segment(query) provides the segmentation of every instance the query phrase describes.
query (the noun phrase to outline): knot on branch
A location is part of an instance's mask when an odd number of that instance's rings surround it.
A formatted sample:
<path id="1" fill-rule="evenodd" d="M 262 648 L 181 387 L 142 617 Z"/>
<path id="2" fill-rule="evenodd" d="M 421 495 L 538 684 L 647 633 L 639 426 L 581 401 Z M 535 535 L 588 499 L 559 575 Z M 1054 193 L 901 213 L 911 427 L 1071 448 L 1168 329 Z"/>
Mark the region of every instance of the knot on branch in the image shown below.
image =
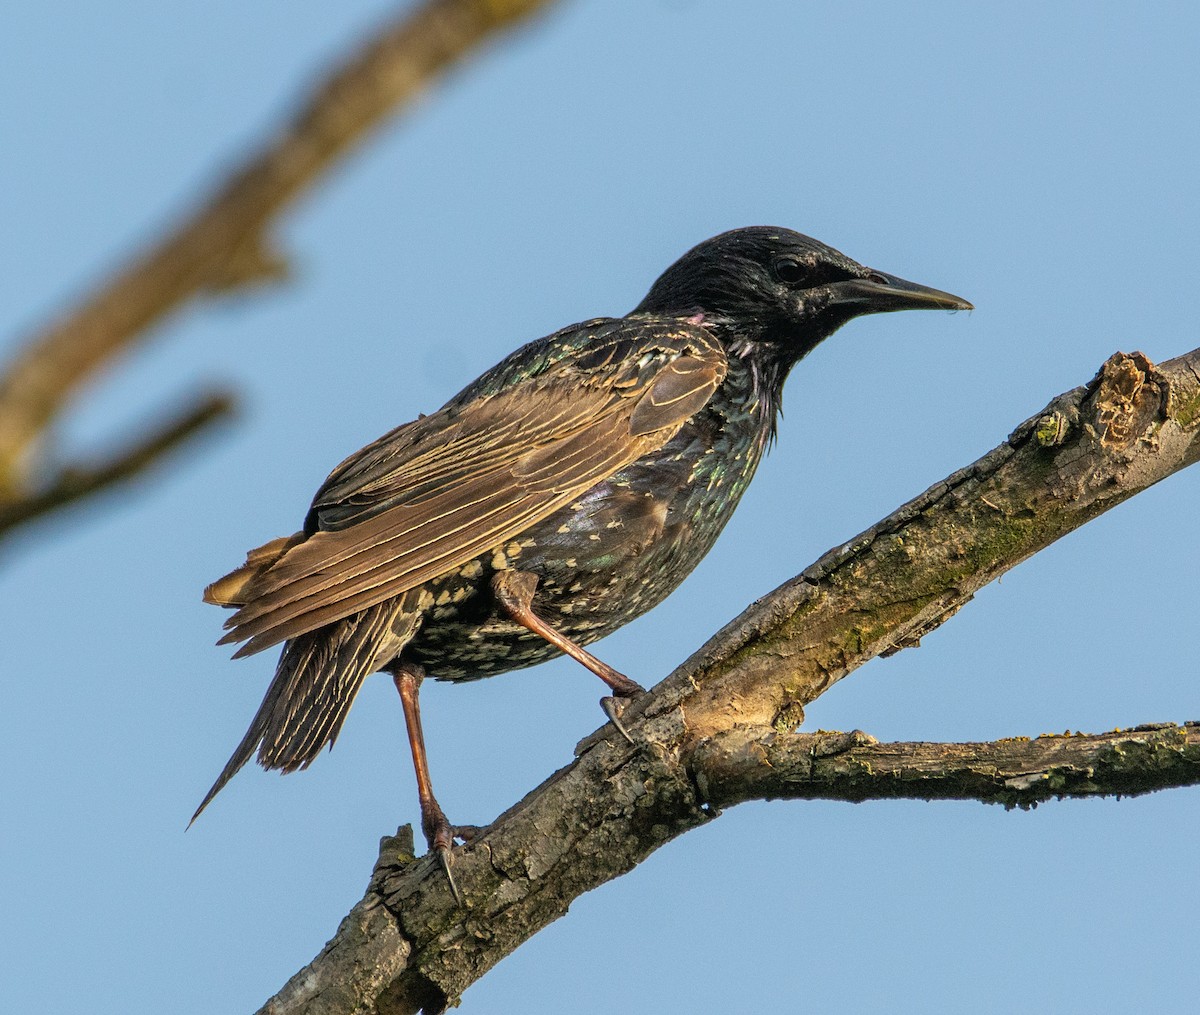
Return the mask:
<path id="1" fill-rule="evenodd" d="M 406 824 L 399 827 L 394 835 L 381 836 L 379 852 L 371 877 L 367 895 L 380 895 L 385 881 L 406 869 L 416 862 L 414 835 L 412 825 Z"/>
<path id="2" fill-rule="evenodd" d="M 1164 420 L 1169 385 L 1151 361 L 1141 352 L 1116 353 L 1106 361 L 1093 383 L 1092 401 L 1097 435 L 1102 445 L 1113 450 L 1124 449 L 1137 439 L 1152 439 L 1157 424 Z"/>
<path id="3" fill-rule="evenodd" d="M 1067 414 L 1055 409 L 1038 418 L 1033 430 L 1034 436 L 1040 446 L 1044 448 L 1056 447 L 1064 443 L 1070 430 L 1070 420 Z"/>

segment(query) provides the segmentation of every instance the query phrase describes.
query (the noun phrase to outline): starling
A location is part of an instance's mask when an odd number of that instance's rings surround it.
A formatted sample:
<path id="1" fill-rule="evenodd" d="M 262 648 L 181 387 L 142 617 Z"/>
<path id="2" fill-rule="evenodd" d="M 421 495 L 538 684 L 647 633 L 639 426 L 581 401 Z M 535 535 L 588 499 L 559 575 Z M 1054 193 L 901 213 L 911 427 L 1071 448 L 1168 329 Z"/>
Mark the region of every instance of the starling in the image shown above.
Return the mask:
<path id="1" fill-rule="evenodd" d="M 961 298 L 870 269 L 810 238 L 782 228 L 752 227 L 725 232 L 696 246 L 666 270 L 631 314 L 572 325 L 517 350 L 435 411 L 388 433 L 340 463 L 317 492 L 300 531 L 251 550 L 244 565 L 206 588 L 205 601 L 234 609 L 220 643 L 240 642 L 239 657 L 284 643 L 273 681 L 250 727 L 193 818 L 255 753 L 262 767 L 288 772 L 307 767 L 335 739 L 365 677 L 380 670 L 391 674 L 401 698 L 415 767 L 424 834 L 450 874 L 451 847 L 461 831 L 448 823 L 432 792 L 421 731 L 417 691 L 426 670 L 440 680 L 466 681 L 525 667 L 566 652 L 597 674 L 613 692 L 601 702 L 620 733 L 619 701 L 641 693 L 640 686 L 583 649 L 663 601 L 704 557 L 733 513 L 774 433 L 788 370 L 842 325 L 860 315 L 912 309 L 971 309 Z"/>

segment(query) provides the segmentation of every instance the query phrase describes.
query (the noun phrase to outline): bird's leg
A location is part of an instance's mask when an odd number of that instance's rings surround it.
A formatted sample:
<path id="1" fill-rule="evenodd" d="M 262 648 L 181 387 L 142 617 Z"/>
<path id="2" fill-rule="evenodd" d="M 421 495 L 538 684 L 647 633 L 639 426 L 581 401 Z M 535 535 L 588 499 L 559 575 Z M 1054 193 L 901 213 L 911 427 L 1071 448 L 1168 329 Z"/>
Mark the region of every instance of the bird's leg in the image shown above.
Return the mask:
<path id="1" fill-rule="evenodd" d="M 429 849 L 438 854 L 454 897 L 459 906 L 463 906 L 463 900 L 451 871 L 453 858 L 452 849 L 455 837 L 467 829 L 458 830 L 449 823 L 433 794 L 421 723 L 418 692 L 425 674 L 423 668 L 414 664 L 398 661 L 389 668 L 402 703 L 417 785 L 422 827 Z"/>
<path id="2" fill-rule="evenodd" d="M 542 638 L 592 671 L 612 689 L 614 695 L 601 699 L 601 705 L 612 724 L 631 745 L 634 741 L 620 721 L 618 699 L 628 699 L 644 693 L 644 688 L 634 681 L 606 664 L 538 617 L 532 609 L 532 601 L 539 579 L 534 573 L 512 570 L 496 572 L 491 581 L 493 592 L 499 605 L 511 620 Z"/>
<path id="3" fill-rule="evenodd" d="M 570 639 L 558 632 L 534 613 L 531 604 L 539 580 L 536 575 L 529 572 L 506 570 L 495 574 L 492 579 L 492 587 L 498 602 L 510 619 L 542 638 L 579 662 L 598 676 L 620 697 L 633 697 L 645 692 L 639 684 L 607 665 Z"/>

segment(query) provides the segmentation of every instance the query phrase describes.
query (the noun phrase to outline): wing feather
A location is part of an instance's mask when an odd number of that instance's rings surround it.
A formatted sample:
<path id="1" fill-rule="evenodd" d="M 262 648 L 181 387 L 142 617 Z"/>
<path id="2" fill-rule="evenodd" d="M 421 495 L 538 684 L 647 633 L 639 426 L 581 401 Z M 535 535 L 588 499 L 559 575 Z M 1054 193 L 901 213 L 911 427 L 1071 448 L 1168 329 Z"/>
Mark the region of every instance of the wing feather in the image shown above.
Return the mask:
<path id="1" fill-rule="evenodd" d="M 245 642 L 237 655 L 248 654 L 361 611 L 422 584 L 511 539 L 633 461 L 666 443 L 712 394 L 726 375 L 726 353 L 707 331 L 689 322 L 661 323 L 624 319 L 579 326 L 596 331 L 580 356 L 578 330 L 557 333 L 562 350 L 549 349 L 543 371 L 530 379 L 496 377 L 514 357 L 435 413 L 394 430 L 338 465 L 314 499 L 304 541 L 267 544 L 271 552 L 255 551 L 237 574 L 236 612 L 229 618 L 224 642 Z"/>

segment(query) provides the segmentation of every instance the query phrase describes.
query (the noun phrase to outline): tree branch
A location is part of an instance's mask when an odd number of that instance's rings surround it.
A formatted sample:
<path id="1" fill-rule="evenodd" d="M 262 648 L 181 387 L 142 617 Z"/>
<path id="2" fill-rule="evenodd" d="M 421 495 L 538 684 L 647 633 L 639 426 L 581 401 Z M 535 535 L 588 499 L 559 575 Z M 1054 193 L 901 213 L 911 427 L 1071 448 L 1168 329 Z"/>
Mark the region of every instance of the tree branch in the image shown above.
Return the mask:
<path id="1" fill-rule="evenodd" d="M 553 0 L 432 0 L 382 28 L 374 38 L 313 90 L 289 125 L 232 173 L 194 213 L 41 334 L 27 341 L 0 377 L 0 511 L 14 526 L 58 505 L 63 478 L 49 465 L 48 432 L 79 389 L 118 354 L 149 338 L 151 326 L 191 300 L 213 293 L 282 277 L 287 267 L 267 232 L 274 217 L 402 103 L 411 101 L 433 81 L 494 36 L 550 4 Z M 78 500 L 92 491 L 78 486 L 70 499 Z M 150 464 L 154 456 L 140 456 L 137 468 Z M 142 442 L 148 449 L 156 442 L 149 436 Z"/>
<path id="2" fill-rule="evenodd" d="M 691 757 L 699 787 L 709 804 L 720 808 L 755 799 L 823 799 L 856 802 L 881 799 L 972 800 L 1026 809 L 1052 799 L 1118 795 L 1133 796 L 1162 789 L 1200 784 L 1200 723 L 1156 723 L 1095 735 L 1072 733 L 1013 738 L 989 743 L 880 743 L 862 732 L 844 733 L 781 734 L 772 730 L 740 729 L 725 732 L 700 745 Z"/>
<path id="3" fill-rule="evenodd" d="M 458 909 L 435 862 L 411 859 L 411 837 L 385 839 L 370 887 L 326 949 L 261 1010 L 270 1014 L 439 1011 L 519 944 L 565 912 L 573 898 L 627 871 L 676 835 L 712 819 L 717 805 L 764 795 L 989 799 L 1022 806 L 1059 796 L 1142 792 L 1197 782 L 1197 726 L 1169 727 L 1089 738 L 1048 738 L 983 745 L 879 745 L 860 734 L 802 738 L 791 732 L 803 718 L 803 707 L 869 658 L 919 644 L 920 637 L 952 616 L 978 588 L 1076 527 L 1200 458 L 1200 349 L 1155 368 L 1141 353 L 1113 355 L 1091 382 L 1059 397 L 983 458 L 941 482 L 756 603 L 622 716 L 639 744 L 633 749 L 606 727 L 579 744 L 576 759 L 503 814 L 457 857 L 456 876 L 468 906 Z"/>

